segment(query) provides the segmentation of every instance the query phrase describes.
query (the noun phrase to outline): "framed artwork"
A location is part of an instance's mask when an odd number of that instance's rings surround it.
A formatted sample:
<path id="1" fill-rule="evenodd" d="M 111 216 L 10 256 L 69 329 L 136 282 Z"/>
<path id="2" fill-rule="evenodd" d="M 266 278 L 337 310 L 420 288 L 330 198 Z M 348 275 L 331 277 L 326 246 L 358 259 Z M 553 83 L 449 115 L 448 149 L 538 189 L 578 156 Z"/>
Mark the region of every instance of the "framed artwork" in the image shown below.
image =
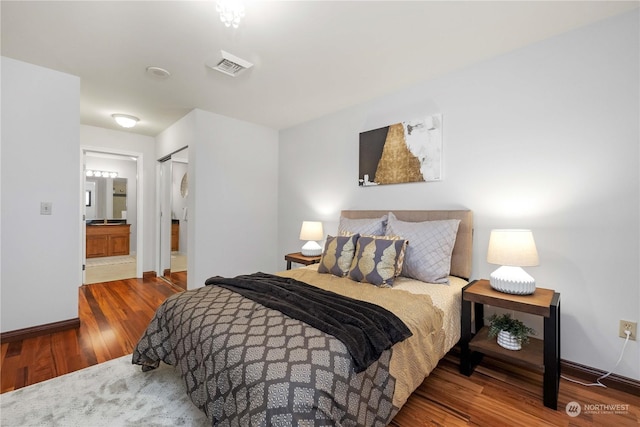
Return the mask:
<path id="1" fill-rule="evenodd" d="M 359 186 L 369 186 L 416 182 L 438 181 L 442 180 L 442 114 L 437 114 L 390 125 L 385 127 L 360 133 L 359 138 Z"/>

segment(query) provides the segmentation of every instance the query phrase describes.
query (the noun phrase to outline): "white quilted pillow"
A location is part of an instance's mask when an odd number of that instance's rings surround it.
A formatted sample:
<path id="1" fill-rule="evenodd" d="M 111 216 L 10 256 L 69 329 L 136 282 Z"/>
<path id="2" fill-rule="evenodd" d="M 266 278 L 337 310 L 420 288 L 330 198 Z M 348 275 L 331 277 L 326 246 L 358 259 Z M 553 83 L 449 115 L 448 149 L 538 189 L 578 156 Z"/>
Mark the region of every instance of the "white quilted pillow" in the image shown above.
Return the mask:
<path id="1" fill-rule="evenodd" d="M 379 218 L 352 219 L 341 216 L 339 221 L 338 232 L 339 236 L 348 236 L 354 234 L 380 236 L 384 236 L 387 220 L 387 214 Z"/>
<path id="2" fill-rule="evenodd" d="M 409 277 L 426 282 L 447 284 L 451 265 L 451 257 L 460 220 L 439 220 L 420 222 L 406 222 L 398 220 L 393 213 L 389 213 L 386 231 L 386 235 L 398 236 L 409 241 L 402 270 L 402 276 Z"/>

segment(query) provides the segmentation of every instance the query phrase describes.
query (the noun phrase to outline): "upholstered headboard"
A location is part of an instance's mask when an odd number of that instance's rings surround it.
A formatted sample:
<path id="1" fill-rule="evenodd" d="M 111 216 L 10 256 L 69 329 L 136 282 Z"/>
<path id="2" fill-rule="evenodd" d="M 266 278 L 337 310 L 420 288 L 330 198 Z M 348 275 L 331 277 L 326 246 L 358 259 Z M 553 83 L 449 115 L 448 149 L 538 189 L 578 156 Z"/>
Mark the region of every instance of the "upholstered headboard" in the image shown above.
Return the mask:
<path id="1" fill-rule="evenodd" d="M 343 217 L 352 219 L 367 218 L 378 218 L 392 211 L 400 221 L 413 222 L 418 222 L 434 220 L 455 219 L 459 219 L 460 221 L 451 261 L 451 275 L 460 277 L 468 280 L 471 274 L 472 262 L 473 218 L 472 210 L 435 210 L 431 211 L 409 210 L 345 210 L 340 213 Z"/>

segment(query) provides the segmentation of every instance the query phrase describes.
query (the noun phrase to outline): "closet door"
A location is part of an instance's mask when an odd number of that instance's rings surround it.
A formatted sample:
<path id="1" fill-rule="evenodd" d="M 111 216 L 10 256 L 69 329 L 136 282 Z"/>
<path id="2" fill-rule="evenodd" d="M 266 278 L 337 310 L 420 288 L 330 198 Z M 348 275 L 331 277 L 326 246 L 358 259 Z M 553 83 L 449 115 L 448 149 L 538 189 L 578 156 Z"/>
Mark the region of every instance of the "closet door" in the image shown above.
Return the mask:
<path id="1" fill-rule="evenodd" d="M 176 285 L 185 289 L 187 288 L 187 251 L 188 217 L 189 178 L 187 174 L 188 166 L 188 149 L 186 147 L 161 160 L 159 176 L 159 204 L 160 208 L 159 217 L 159 264 L 158 275 Z"/>
<path id="2" fill-rule="evenodd" d="M 178 286 L 187 289 L 187 237 L 189 214 L 188 210 L 189 190 L 188 161 L 188 147 L 175 153 L 171 155 L 172 167 L 172 177 L 171 208 L 172 212 L 171 231 L 171 281 Z"/>

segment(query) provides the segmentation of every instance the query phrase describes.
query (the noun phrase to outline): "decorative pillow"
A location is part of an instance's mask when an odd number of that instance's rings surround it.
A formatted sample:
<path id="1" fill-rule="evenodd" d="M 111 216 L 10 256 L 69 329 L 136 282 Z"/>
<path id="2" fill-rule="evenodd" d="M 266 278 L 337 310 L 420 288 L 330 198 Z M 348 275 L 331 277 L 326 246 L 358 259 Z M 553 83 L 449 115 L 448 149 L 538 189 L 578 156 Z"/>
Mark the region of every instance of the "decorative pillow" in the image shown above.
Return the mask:
<path id="1" fill-rule="evenodd" d="M 328 235 L 317 271 L 320 273 L 330 273 L 339 277 L 343 277 L 347 275 L 354 256 L 356 245 L 359 235 L 357 234 L 350 236 L 339 236 L 335 237 Z"/>
<path id="2" fill-rule="evenodd" d="M 395 278 L 401 275 L 403 265 L 405 257 L 407 245 L 409 244 L 409 241 L 402 238 L 398 236 L 380 236 L 362 235 L 359 237 L 375 237 L 376 239 L 391 240 L 399 240 L 403 242 L 400 253 L 399 253 L 397 262 L 396 267 Z"/>
<path id="3" fill-rule="evenodd" d="M 360 282 L 365 282 L 384 287 L 391 287 L 398 269 L 398 261 L 401 253 L 407 242 L 403 240 L 380 238 L 373 236 L 362 236 L 357 240 L 355 256 L 348 273 L 348 277 L 353 280 Z"/>
<path id="4" fill-rule="evenodd" d="M 341 216 L 338 228 L 338 234 L 342 236 L 354 234 L 381 236 L 385 235 L 385 232 L 387 220 L 387 214 L 379 218 L 355 219 L 346 218 Z"/>
<path id="5" fill-rule="evenodd" d="M 387 235 L 399 236 L 412 242 L 407 248 L 401 275 L 430 283 L 442 283 L 447 284 L 451 266 L 451 257 L 460 220 L 440 220 L 420 222 L 406 222 L 398 220 L 393 213 L 389 213 L 389 218 L 386 231 Z"/>

